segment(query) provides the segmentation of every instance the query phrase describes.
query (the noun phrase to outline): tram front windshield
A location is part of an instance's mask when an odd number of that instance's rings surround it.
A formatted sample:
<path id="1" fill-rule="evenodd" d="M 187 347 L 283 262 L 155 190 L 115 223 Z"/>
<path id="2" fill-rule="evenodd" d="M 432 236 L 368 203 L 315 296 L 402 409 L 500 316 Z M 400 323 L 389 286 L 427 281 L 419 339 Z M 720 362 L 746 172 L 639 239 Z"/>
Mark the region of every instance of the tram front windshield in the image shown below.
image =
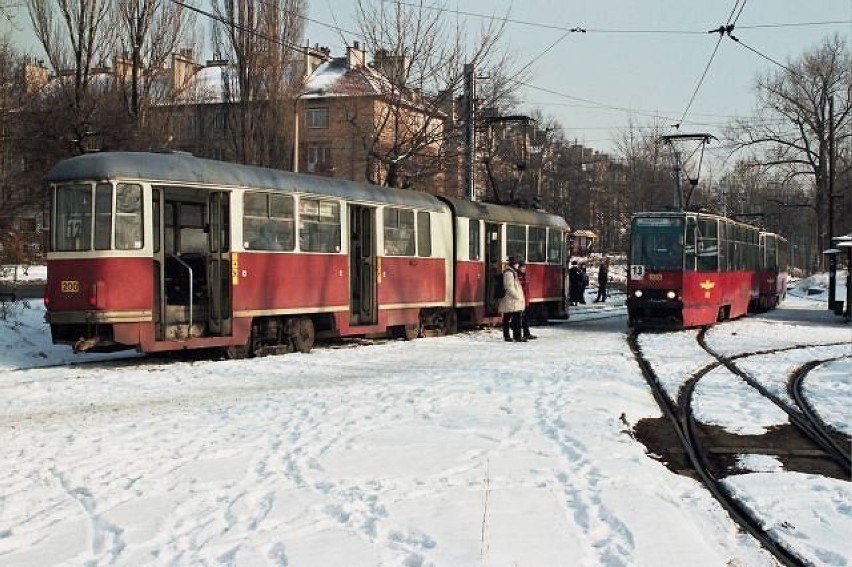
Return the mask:
<path id="1" fill-rule="evenodd" d="M 66 252 L 75 252 L 95 250 L 140 250 L 143 246 L 142 188 L 139 184 L 123 183 L 113 184 L 104 182 L 96 184 L 86 183 L 59 185 L 54 190 L 51 230 L 51 246 L 53 251 Z"/>
<path id="2" fill-rule="evenodd" d="M 643 265 L 647 270 L 678 270 L 682 268 L 684 245 L 684 222 L 682 218 L 654 217 L 643 217 L 634 219 L 631 235 L 631 252 L 630 265 Z"/>

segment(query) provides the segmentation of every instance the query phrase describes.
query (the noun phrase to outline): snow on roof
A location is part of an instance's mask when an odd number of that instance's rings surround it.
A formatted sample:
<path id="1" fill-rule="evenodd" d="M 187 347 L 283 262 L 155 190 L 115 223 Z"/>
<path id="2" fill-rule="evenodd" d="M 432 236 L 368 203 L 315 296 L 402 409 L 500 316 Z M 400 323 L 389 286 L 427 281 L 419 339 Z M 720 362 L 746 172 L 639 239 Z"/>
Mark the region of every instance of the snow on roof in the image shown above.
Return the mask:
<path id="1" fill-rule="evenodd" d="M 342 58 L 327 61 L 318 66 L 315 70 L 308 78 L 302 91 L 304 94 L 301 98 L 315 98 L 325 96 L 325 92 L 331 90 L 335 84 L 339 82 L 347 73 L 349 69 L 346 66 Z"/>

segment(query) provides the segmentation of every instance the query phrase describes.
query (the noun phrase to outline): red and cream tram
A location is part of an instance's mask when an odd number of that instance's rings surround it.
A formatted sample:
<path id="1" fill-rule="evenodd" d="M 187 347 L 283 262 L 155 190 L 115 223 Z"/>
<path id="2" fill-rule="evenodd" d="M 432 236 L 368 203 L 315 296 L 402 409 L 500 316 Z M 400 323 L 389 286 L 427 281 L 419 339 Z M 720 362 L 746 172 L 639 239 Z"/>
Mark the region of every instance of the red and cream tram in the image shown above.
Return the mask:
<path id="1" fill-rule="evenodd" d="M 51 227 L 45 305 L 54 343 L 73 345 L 78 352 L 134 348 L 146 352 L 221 347 L 232 357 L 291 350 L 310 351 L 316 337 L 394 334 L 414 338 L 425 327 L 452 334 L 459 324 L 489 323 L 498 320 L 490 282 L 509 254 L 527 257 L 533 283 L 532 300 L 541 316 L 564 317 L 564 241 L 569 227 L 561 217 L 533 211 L 441 198 L 422 193 L 202 159 L 184 154 L 106 152 L 75 157 L 59 163 L 47 175 L 51 193 Z"/>
<path id="2" fill-rule="evenodd" d="M 762 232 L 755 227 L 712 214 L 685 212 L 649 212 L 634 215 L 631 230 L 627 303 L 630 326 L 676 328 L 702 326 L 743 316 L 750 310 L 773 308 L 783 297 L 786 289 L 786 241 L 778 235 Z"/>

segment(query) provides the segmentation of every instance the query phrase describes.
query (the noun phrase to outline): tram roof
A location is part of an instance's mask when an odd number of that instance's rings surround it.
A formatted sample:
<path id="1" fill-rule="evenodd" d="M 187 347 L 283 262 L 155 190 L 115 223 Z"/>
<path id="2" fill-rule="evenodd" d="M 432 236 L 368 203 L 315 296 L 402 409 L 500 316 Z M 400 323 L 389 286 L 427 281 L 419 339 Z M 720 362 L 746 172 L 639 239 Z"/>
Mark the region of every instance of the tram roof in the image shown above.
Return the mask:
<path id="1" fill-rule="evenodd" d="M 141 180 L 153 183 L 174 184 L 182 183 L 212 185 L 227 188 L 263 189 L 323 195 L 358 201 L 405 206 L 431 210 L 443 210 L 443 203 L 434 196 L 428 193 L 383 187 L 340 179 L 302 174 L 254 166 L 205 159 L 182 153 L 102 152 L 82 155 L 64 160 L 56 164 L 46 175 L 47 182 L 114 179 Z"/>
<path id="2" fill-rule="evenodd" d="M 482 219 L 490 221 L 554 227 L 569 231 L 568 223 L 560 216 L 545 212 L 527 209 L 523 209 L 496 204 L 472 201 L 441 196 L 440 199 L 448 203 L 458 216 L 474 219 Z"/>
<path id="3" fill-rule="evenodd" d="M 681 211 L 662 210 L 660 211 L 645 211 L 633 213 L 632 218 L 646 218 L 650 217 L 665 218 L 682 218 L 686 216 L 693 216 L 707 218 L 713 218 L 719 220 L 744 226 L 763 232 L 760 228 L 746 222 L 734 219 L 714 213 L 705 211 L 691 211 L 687 210 Z"/>

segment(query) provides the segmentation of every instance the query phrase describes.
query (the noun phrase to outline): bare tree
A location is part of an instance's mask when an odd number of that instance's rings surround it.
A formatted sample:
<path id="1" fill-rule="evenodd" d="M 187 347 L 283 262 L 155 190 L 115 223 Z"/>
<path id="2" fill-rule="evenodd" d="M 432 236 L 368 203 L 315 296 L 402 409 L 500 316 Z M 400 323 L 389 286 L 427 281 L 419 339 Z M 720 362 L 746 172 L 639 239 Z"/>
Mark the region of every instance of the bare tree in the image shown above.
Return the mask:
<path id="1" fill-rule="evenodd" d="M 305 0 L 216 0 L 213 5 L 218 18 L 214 32 L 214 41 L 217 57 L 229 61 L 233 64 L 225 69 L 225 106 L 229 112 L 227 124 L 230 130 L 235 159 L 240 162 L 283 167 L 289 158 L 284 135 L 291 119 L 290 105 L 286 101 L 291 99 L 298 84 L 296 57 L 303 35 L 303 17 L 306 7 Z"/>
<path id="2" fill-rule="evenodd" d="M 105 63 L 113 51 L 114 30 L 112 4 L 109 0 L 26 0 L 35 35 L 44 49 L 53 73 L 62 79 L 54 82 L 57 94 L 68 110 L 64 128 L 70 132 L 67 140 L 80 153 L 87 151 L 87 139 L 93 136 L 93 116 L 96 110 L 99 91 L 93 88 L 94 77 L 102 70 L 97 68 Z"/>
<path id="3" fill-rule="evenodd" d="M 796 60 L 789 62 L 783 69 L 758 77 L 757 84 L 758 101 L 755 119 L 737 121 L 731 133 L 736 149 L 753 149 L 756 163 L 762 166 L 782 169 L 788 177 L 807 175 L 813 179 L 813 203 L 816 213 L 817 228 L 822 246 L 828 247 L 827 218 L 830 199 L 828 177 L 830 132 L 833 127 L 836 142 L 840 148 L 848 146 L 852 130 L 852 58 L 847 41 L 836 35 L 826 39 L 819 45 Z M 834 103 L 834 114 L 829 109 L 832 98 Z"/>
<path id="4" fill-rule="evenodd" d="M 194 25 L 194 18 L 182 5 L 166 0 L 118 0 L 119 44 L 122 55 L 116 59 L 115 69 L 119 83 L 123 87 L 128 113 L 131 119 L 131 126 L 135 129 L 145 125 L 145 113 L 152 101 L 152 89 L 171 55 L 177 51 L 184 41 L 189 28 Z M 172 91 L 180 91 L 185 85 L 170 85 Z"/>
<path id="5" fill-rule="evenodd" d="M 8 38 L 0 38 L 0 206 L 8 212 L 11 204 L 17 201 L 19 189 L 16 182 L 20 172 L 17 166 L 21 161 L 17 152 L 18 142 L 17 138 L 21 133 L 18 119 L 19 114 L 20 97 L 23 89 L 19 83 L 20 69 L 22 58 L 11 45 Z"/>
<path id="6" fill-rule="evenodd" d="M 390 186 L 401 187 L 413 184 L 417 179 L 435 176 L 445 167 L 446 161 L 458 157 L 459 130 L 452 119 L 454 94 L 460 92 L 464 81 L 464 64 L 472 64 L 478 73 L 487 73 L 491 65 L 503 60 L 496 49 L 505 24 L 495 19 L 485 24 L 474 39 L 460 26 L 454 28 L 443 15 L 440 4 L 431 4 L 421 0 L 411 3 L 394 2 L 388 10 L 383 2 L 372 0 L 356 0 L 355 7 L 361 35 L 365 40 L 365 50 L 378 54 L 374 64 L 375 70 L 386 79 L 375 84 L 381 102 L 368 110 L 373 114 L 365 119 L 371 123 L 371 129 L 360 133 L 362 143 L 368 155 L 366 178 L 371 182 Z M 354 107 L 349 110 L 349 119 L 355 129 L 363 127 L 365 120 Z"/>

